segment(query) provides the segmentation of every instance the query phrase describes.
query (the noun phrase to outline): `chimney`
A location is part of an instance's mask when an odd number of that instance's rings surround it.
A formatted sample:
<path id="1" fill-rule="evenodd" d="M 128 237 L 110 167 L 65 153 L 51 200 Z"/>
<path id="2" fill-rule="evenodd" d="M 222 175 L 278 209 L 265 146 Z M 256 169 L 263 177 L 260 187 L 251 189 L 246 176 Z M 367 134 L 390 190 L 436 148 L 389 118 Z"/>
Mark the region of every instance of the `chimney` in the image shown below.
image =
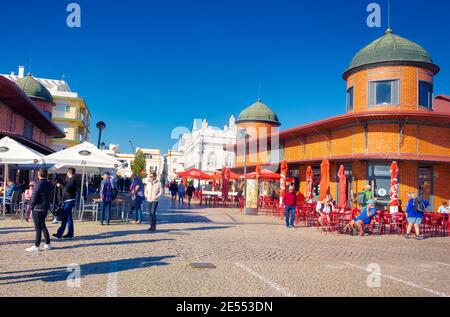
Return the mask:
<path id="1" fill-rule="evenodd" d="M 23 66 L 19 66 L 18 76 L 19 78 L 23 78 L 24 77 L 24 73 L 25 67 Z"/>

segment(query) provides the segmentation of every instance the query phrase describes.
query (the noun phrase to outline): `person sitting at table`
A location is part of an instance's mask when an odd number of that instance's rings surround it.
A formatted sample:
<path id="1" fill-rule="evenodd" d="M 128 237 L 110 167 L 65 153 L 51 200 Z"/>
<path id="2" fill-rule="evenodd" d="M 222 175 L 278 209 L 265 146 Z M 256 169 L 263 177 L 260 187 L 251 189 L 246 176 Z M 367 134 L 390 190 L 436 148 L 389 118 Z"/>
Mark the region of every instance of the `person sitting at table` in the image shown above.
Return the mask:
<path id="1" fill-rule="evenodd" d="M 272 190 L 271 196 L 271 200 L 273 201 L 277 201 L 279 199 L 277 193 L 276 194 L 275 190 Z"/>
<path id="2" fill-rule="evenodd" d="M 441 206 L 438 209 L 438 213 L 440 214 L 444 214 L 448 215 L 449 214 L 449 210 L 448 203 L 445 201 L 443 201 Z"/>
<path id="3" fill-rule="evenodd" d="M 12 199 L 14 192 L 18 190 L 18 189 L 13 180 L 12 179 L 8 179 L 6 188 L 4 192 L 0 198 L 0 203 L 4 204 L 3 203 L 3 199 L 5 195 L 6 201 L 6 211 L 9 212 L 10 212 L 11 207 Z"/>
<path id="4" fill-rule="evenodd" d="M 29 222 L 29 220 L 31 209 L 29 203 L 32 197 L 33 192 L 35 187 L 35 183 L 36 182 L 32 181 L 29 183 L 29 187 L 27 190 L 26 189 L 24 194 L 25 212 L 26 212 L 25 219 L 26 222 Z"/>
<path id="5" fill-rule="evenodd" d="M 372 221 L 376 214 L 375 201 L 375 200 L 370 199 L 367 203 L 366 208 L 362 210 L 359 216 L 353 220 L 352 221 L 349 225 L 352 228 L 357 227 L 357 228 L 359 232 L 359 236 L 363 237 L 364 235 L 363 225 L 369 225 Z"/>
<path id="6" fill-rule="evenodd" d="M 327 223 L 330 223 L 331 221 L 330 215 L 334 208 L 332 201 L 331 195 L 326 195 L 325 199 L 322 201 L 318 201 L 317 205 L 316 206 L 316 210 L 319 214 L 320 215 L 318 219 L 320 226 L 321 224 L 322 232 L 324 229 L 324 221 L 325 217 L 327 219 Z"/>

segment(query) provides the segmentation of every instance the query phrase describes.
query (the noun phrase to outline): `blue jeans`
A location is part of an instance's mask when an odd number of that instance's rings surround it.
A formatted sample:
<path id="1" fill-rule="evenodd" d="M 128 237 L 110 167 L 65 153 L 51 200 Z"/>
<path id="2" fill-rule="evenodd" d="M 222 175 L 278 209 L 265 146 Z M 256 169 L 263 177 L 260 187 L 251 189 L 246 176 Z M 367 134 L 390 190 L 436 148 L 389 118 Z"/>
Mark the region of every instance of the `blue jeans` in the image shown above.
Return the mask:
<path id="1" fill-rule="evenodd" d="M 60 227 L 57 232 L 58 236 L 62 237 L 65 231 L 66 227 L 67 225 L 68 227 L 68 232 L 67 236 L 72 237 L 74 236 L 74 228 L 72 211 L 74 206 L 75 206 L 75 201 L 71 201 L 69 202 L 65 202 L 63 208 L 62 222 Z"/>
<path id="2" fill-rule="evenodd" d="M 135 201 L 135 212 L 136 210 L 135 218 L 136 222 L 142 223 L 142 206 L 144 198 L 141 196 L 136 196 Z"/>
<path id="3" fill-rule="evenodd" d="M 112 202 L 110 201 L 103 201 L 101 205 L 100 214 L 100 223 L 103 224 L 104 220 L 105 212 L 106 210 L 106 221 L 108 225 L 110 222 L 111 216 L 111 212 Z"/>
<path id="4" fill-rule="evenodd" d="M 155 202 L 148 202 L 150 211 L 150 228 L 152 229 L 156 229 L 156 225 L 157 221 L 156 217 L 156 213 L 158 205 L 158 201 L 153 201 Z"/>
<path id="5" fill-rule="evenodd" d="M 295 211 L 296 207 L 294 206 L 286 206 L 286 226 L 294 226 L 295 218 Z M 289 214 L 291 211 L 291 215 L 289 218 Z M 290 217 L 290 222 L 289 220 Z"/>

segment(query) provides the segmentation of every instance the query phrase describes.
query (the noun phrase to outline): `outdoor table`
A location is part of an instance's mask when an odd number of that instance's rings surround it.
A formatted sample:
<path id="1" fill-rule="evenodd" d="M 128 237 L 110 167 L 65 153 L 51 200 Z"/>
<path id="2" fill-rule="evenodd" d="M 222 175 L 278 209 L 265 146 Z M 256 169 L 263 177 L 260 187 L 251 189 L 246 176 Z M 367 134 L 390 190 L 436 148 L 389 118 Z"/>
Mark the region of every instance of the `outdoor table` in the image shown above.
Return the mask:
<path id="1" fill-rule="evenodd" d="M 112 202 L 111 211 L 111 216 L 112 218 L 114 214 L 114 210 L 117 210 L 117 215 L 120 216 L 121 221 L 125 221 L 125 211 L 126 199 L 122 198 L 117 198 Z M 97 205 L 97 209 L 99 213 L 101 208 L 100 204 L 102 203 L 102 199 L 98 198 L 94 199 L 93 198 L 93 203 Z"/>

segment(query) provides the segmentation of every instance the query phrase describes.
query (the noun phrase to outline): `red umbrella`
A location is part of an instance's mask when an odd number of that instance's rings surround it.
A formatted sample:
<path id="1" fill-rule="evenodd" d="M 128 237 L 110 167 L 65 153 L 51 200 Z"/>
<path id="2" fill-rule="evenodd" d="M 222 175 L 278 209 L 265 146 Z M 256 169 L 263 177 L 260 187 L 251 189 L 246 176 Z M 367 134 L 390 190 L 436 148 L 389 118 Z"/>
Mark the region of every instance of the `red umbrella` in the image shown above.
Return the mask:
<path id="1" fill-rule="evenodd" d="M 262 170 L 259 175 L 259 180 L 266 181 L 280 181 L 281 179 L 281 175 L 268 170 Z M 257 179 L 257 173 L 255 172 L 251 173 L 248 173 L 245 178 L 248 179 Z M 294 179 L 290 178 L 286 178 L 286 182 L 294 182 Z M 242 179 L 245 177 L 243 176 L 239 177 Z"/>
<path id="2" fill-rule="evenodd" d="M 286 191 L 286 179 L 288 171 L 288 165 L 286 160 L 283 160 L 282 164 L 281 164 L 280 191 L 280 205 L 283 205 L 283 198 Z"/>
<path id="3" fill-rule="evenodd" d="M 305 198 L 307 203 L 312 203 L 313 195 L 313 171 L 311 166 L 308 166 L 306 174 L 307 193 Z"/>
<path id="4" fill-rule="evenodd" d="M 329 191 L 330 183 L 330 165 L 329 161 L 326 157 L 322 162 L 321 167 L 321 175 L 320 188 L 320 192 L 319 201 L 320 201 L 324 200 Z"/>
<path id="5" fill-rule="evenodd" d="M 197 169 L 194 168 L 189 170 L 177 173 L 178 177 L 183 178 L 189 178 L 199 180 L 209 180 L 213 178 L 210 175 L 203 172 Z"/>
<path id="6" fill-rule="evenodd" d="M 399 201 L 398 186 L 398 178 L 399 170 L 397 162 L 394 161 L 391 165 L 390 170 L 391 175 L 390 194 L 390 207 L 391 213 L 395 213 L 398 212 Z"/>
<path id="7" fill-rule="evenodd" d="M 337 175 L 339 179 L 339 197 L 340 207 L 343 208 L 347 204 L 346 185 L 347 180 L 345 174 L 345 168 L 342 164 Z"/>

